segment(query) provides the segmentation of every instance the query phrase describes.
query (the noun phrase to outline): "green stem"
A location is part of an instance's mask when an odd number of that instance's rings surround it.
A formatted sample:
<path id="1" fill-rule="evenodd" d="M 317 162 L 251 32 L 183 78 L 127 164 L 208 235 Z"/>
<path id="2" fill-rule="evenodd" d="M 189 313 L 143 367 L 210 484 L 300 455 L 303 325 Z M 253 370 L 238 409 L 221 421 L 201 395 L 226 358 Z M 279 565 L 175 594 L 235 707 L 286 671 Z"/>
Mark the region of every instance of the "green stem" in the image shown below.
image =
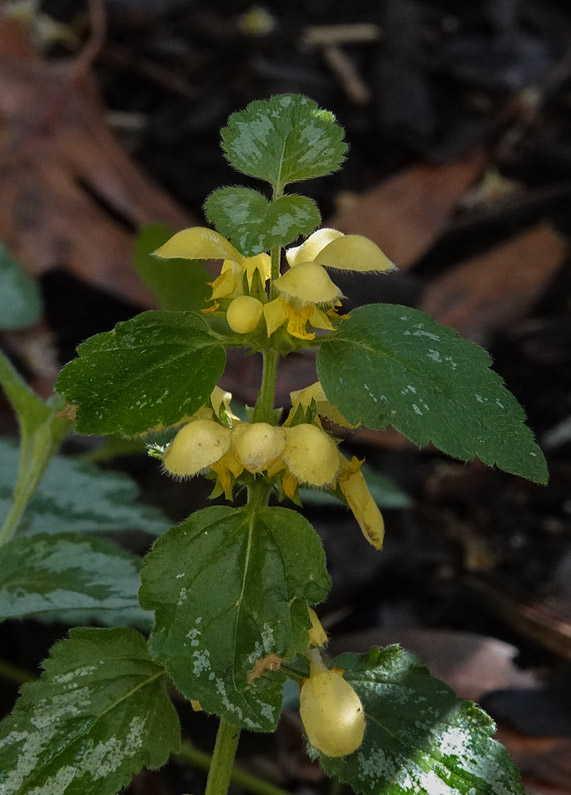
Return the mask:
<path id="1" fill-rule="evenodd" d="M 286 791 L 253 775 L 234 767 L 230 776 L 230 781 L 257 795 L 289 795 Z M 177 757 L 195 766 L 204 770 L 209 770 L 212 763 L 212 756 L 195 748 L 188 742 L 183 742 Z"/>
<path id="2" fill-rule="evenodd" d="M 226 795 L 229 785 L 235 756 L 240 734 L 239 728 L 221 719 L 219 726 L 208 777 L 205 795 Z"/>
<path id="3" fill-rule="evenodd" d="M 37 488 L 46 468 L 56 451 L 59 444 L 63 438 L 69 434 L 71 424 L 57 419 L 52 416 L 32 433 L 23 431 L 20 448 L 20 461 L 19 470 L 11 507 L 0 531 L 0 546 L 11 540 L 26 509 Z"/>
<path id="4" fill-rule="evenodd" d="M 277 368 L 279 357 L 278 351 L 273 350 L 268 350 L 263 352 L 263 367 L 262 382 L 254 413 L 254 421 L 259 422 L 267 422 L 273 425 L 273 413 L 277 372 Z"/>

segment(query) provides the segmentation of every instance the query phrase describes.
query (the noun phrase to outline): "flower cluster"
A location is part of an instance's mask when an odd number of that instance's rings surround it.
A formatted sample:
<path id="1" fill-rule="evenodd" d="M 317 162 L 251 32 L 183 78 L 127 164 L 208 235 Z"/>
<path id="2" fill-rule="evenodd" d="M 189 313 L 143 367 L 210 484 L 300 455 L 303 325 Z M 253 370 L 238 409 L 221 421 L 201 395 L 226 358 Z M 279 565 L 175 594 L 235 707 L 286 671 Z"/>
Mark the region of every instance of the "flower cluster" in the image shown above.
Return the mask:
<path id="1" fill-rule="evenodd" d="M 227 499 L 231 500 L 234 483 L 245 471 L 255 475 L 262 473 L 280 483 L 284 494 L 293 499 L 300 484 L 316 488 L 340 489 L 367 540 L 378 550 L 382 545 L 384 530 L 383 518 L 367 487 L 364 477 L 360 471 L 361 463 L 355 457 L 350 461 L 340 453 L 334 440 L 322 427 L 317 416 L 314 421 L 290 425 L 292 414 L 281 427 L 263 422 L 242 422 L 229 411 L 230 394 L 217 389 L 211 398 L 212 408 L 203 407 L 180 429 L 163 454 L 163 466 L 168 473 L 180 478 L 188 478 L 210 470 L 215 474 Z M 294 402 L 293 413 L 306 397 L 302 390 L 300 400 Z M 335 415 L 335 408 L 324 399 L 321 403 L 329 406 Z M 320 393 L 314 386 L 309 388 L 312 394 Z"/>
<path id="2" fill-rule="evenodd" d="M 308 327 L 332 331 L 336 322 L 342 317 L 337 312 L 341 304 L 342 292 L 329 276 L 327 269 L 358 271 L 389 271 L 394 265 L 373 242 L 361 235 L 345 235 L 334 229 L 319 229 L 307 238 L 303 244 L 285 251 L 289 269 L 273 282 L 279 296 L 268 301 L 265 295 L 258 296 L 250 295 L 256 277 L 264 287 L 270 277 L 271 269 L 270 257 L 265 253 L 246 258 L 223 236 L 208 228 L 194 227 L 177 233 L 154 253 L 160 258 L 223 259 L 221 274 L 212 283 L 211 307 L 204 311 L 211 312 L 222 309 L 232 330 L 239 334 L 247 334 L 255 331 L 263 316 L 268 337 L 285 324 L 289 335 L 302 340 L 312 340 L 316 335 Z"/>

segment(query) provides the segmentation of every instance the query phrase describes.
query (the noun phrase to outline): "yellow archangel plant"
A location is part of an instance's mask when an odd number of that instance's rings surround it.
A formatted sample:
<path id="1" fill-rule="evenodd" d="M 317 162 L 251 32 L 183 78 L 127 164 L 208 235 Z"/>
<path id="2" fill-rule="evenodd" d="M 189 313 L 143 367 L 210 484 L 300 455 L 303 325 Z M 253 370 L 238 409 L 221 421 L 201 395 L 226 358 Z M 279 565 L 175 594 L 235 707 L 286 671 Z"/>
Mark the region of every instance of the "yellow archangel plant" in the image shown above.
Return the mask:
<path id="1" fill-rule="evenodd" d="M 240 729 L 269 733 L 277 728 L 287 679 L 300 684 L 300 710 L 310 753 L 333 776 L 359 794 L 436 792 L 443 795 L 523 795 L 517 774 L 502 748 L 491 739 L 492 723 L 475 705 L 459 702 L 449 688 L 431 677 L 414 656 L 397 646 L 328 659 L 327 637 L 312 607 L 325 601 L 331 585 L 322 542 L 300 509 L 308 489 L 321 490 L 350 508 L 367 541 L 378 550 L 383 545 L 384 521 L 364 478 L 361 459 L 341 453 L 341 440 L 359 425 L 382 431 L 389 423 L 419 446 L 429 444 L 463 461 L 477 459 L 538 483 L 547 482 L 545 459 L 525 423 L 522 409 L 495 373 L 487 353 L 412 307 L 372 303 L 342 314 L 343 295 L 335 272 L 387 274 L 394 266 L 375 243 L 362 236 L 321 227 L 319 208 L 309 197 L 285 191 L 288 185 L 332 173 L 341 166 L 347 147 L 333 116 L 307 97 L 285 94 L 254 103 L 232 115 L 221 134 L 223 151 L 234 169 L 270 185 L 270 196 L 244 186 L 216 189 L 205 202 L 206 225 L 155 240 L 156 258 L 147 257 L 160 286 L 161 309 L 141 314 L 84 342 L 56 384 L 79 433 L 145 437 L 166 473 L 182 481 L 203 474 L 215 483 L 212 495 L 226 500 L 196 511 L 158 538 L 140 565 L 94 540 L 92 567 L 61 573 L 50 599 L 69 594 L 67 579 L 71 579 L 98 620 L 112 614 L 111 604 L 148 611 L 137 620 L 155 616 L 148 638 L 130 627 L 72 630 L 69 638 L 57 644 L 39 682 L 30 685 L 0 731 L 0 792 L 12 795 L 69 790 L 94 795 L 115 795 L 143 765 L 158 768 L 178 749 L 180 726 L 169 694 L 175 687 L 193 707 L 221 718 L 205 795 L 226 795 Z M 239 419 L 231 410 L 230 395 L 219 388 L 231 347 L 262 357 L 262 378 L 256 401 Z M 284 356 L 305 351 L 317 352 L 314 382 L 290 393 L 289 413 L 274 405 L 279 362 Z M 132 566 L 129 583 L 141 581 L 137 598 L 116 583 L 100 604 L 100 580 L 93 586 L 92 569 L 101 575 L 105 554 L 118 566 Z M 205 306 L 198 307 L 189 284 L 203 297 L 208 291 L 203 267 L 192 260 L 222 262 Z M 61 535 L 52 542 L 66 547 L 57 560 L 74 559 Z M 30 558 L 27 545 L 18 559 Z M 49 603 L 58 616 L 62 605 Z"/>

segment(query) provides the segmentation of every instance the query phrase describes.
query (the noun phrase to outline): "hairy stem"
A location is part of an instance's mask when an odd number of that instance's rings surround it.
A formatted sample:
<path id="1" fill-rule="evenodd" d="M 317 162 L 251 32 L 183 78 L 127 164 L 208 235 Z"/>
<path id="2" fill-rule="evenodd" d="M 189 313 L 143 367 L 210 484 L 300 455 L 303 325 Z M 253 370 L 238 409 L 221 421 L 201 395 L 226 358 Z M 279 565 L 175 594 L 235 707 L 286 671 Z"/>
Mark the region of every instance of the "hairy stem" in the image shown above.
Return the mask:
<path id="1" fill-rule="evenodd" d="M 229 785 L 235 756 L 240 734 L 239 728 L 221 719 L 220 722 L 208 777 L 205 795 L 226 795 Z"/>

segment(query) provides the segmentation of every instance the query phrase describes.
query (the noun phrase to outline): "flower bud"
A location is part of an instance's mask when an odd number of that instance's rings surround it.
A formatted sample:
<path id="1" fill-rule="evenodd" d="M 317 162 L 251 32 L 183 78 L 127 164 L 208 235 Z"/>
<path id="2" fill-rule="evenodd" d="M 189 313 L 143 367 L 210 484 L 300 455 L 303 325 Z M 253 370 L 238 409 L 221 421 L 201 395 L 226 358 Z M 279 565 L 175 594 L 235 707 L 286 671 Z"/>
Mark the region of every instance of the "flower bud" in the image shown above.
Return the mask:
<path id="1" fill-rule="evenodd" d="M 183 426 L 169 445 L 163 457 L 163 465 L 168 472 L 178 477 L 191 477 L 216 462 L 229 450 L 231 443 L 231 431 L 211 420 L 201 419 Z"/>
<path id="2" fill-rule="evenodd" d="M 300 697 L 300 715 L 309 740 L 313 746 L 329 757 L 340 757 L 353 753 L 362 743 L 366 724 L 363 708 L 359 697 L 351 685 L 336 670 L 328 670 L 319 657 L 319 665 L 311 664 L 310 676 L 302 685 Z"/>
<path id="3" fill-rule="evenodd" d="M 315 425 L 304 423 L 285 429 L 287 436 L 287 443 L 283 452 L 282 457 L 294 477 L 300 482 L 319 487 L 329 485 L 335 480 L 339 467 L 339 456 L 336 444 L 327 433 Z"/>
<path id="4" fill-rule="evenodd" d="M 246 334 L 254 331 L 258 324 L 263 313 L 263 306 L 261 302 L 252 296 L 241 295 L 234 299 L 231 303 L 228 308 L 226 317 L 228 324 L 233 331 L 240 334 Z"/>
<path id="5" fill-rule="evenodd" d="M 315 647 L 323 646 L 327 641 L 327 635 L 317 615 L 313 609 L 309 608 L 309 614 L 311 622 L 311 626 L 309 632 L 309 645 Z"/>
<path id="6" fill-rule="evenodd" d="M 236 457 L 248 472 L 257 473 L 267 468 L 270 463 L 280 456 L 286 444 L 286 434 L 284 429 L 261 422 L 255 423 L 240 423 L 232 430 L 232 448 Z"/>

